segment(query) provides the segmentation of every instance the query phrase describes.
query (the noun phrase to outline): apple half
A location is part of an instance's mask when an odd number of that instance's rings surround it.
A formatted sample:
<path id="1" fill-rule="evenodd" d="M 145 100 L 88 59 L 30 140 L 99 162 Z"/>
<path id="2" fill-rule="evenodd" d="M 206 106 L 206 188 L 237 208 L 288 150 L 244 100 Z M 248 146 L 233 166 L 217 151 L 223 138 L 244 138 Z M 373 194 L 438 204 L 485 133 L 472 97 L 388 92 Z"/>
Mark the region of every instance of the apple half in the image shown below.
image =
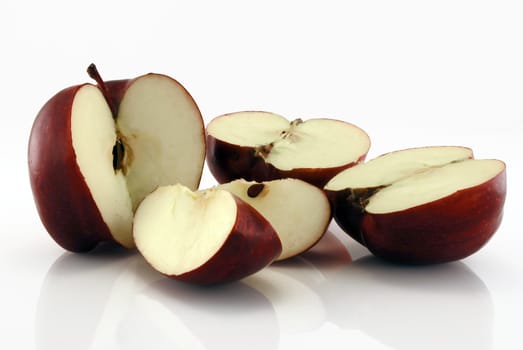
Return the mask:
<path id="1" fill-rule="evenodd" d="M 36 206 L 43 224 L 53 239 L 66 250 L 77 252 L 89 251 L 102 241 L 112 241 L 129 248 L 134 247 L 132 236 L 133 212 L 144 197 L 159 185 L 181 183 L 193 189 L 198 187 L 205 159 L 205 140 L 203 120 L 196 103 L 180 83 L 165 75 L 150 73 L 134 79 L 103 82 L 95 66 L 91 65 L 88 69 L 89 74 L 97 81 L 99 85 L 84 84 L 67 88 L 59 92 L 46 103 L 36 117 L 31 132 L 28 150 L 29 175 Z"/>
<path id="2" fill-rule="evenodd" d="M 241 178 L 251 181 L 265 181 L 289 177 L 303 180 L 322 188 L 327 181 L 339 172 L 364 160 L 370 146 L 370 140 L 367 134 L 357 126 L 340 120 L 321 118 L 305 120 L 297 119 L 291 122 L 282 116 L 273 113 L 257 111 L 248 111 L 226 114 L 215 118 L 207 125 L 207 163 L 211 172 L 219 183 L 224 183 Z"/>
<path id="3" fill-rule="evenodd" d="M 317 243 L 323 236 L 326 231 L 331 220 L 331 207 L 328 199 L 323 191 L 315 186 L 298 179 L 289 178 L 258 183 L 241 179 L 217 186 L 217 188 L 229 191 L 252 206 L 269 221 L 277 233 L 282 243 L 282 254 L 275 260 L 282 260 L 290 258 L 306 251 Z"/>
<path id="4" fill-rule="evenodd" d="M 440 263 L 462 259 L 476 252 L 491 238 L 501 223 L 506 192 L 506 176 L 505 165 L 502 161 L 493 159 L 475 160 L 470 149 L 464 147 L 436 147 L 415 148 L 389 153 L 342 172 L 329 181 L 324 189 L 332 202 L 335 220 L 343 230 L 370 250 L 374 255 L 394 261 L 419 264 Z"/>
<path id="5" fill-rule="evenodd" d="M 257 211 L 251 206 L 227 191 L 214 188 L 207 190 L 194 192 L 181 184 L 159 187 L 144 199 L 135 213 L 133 233 L 137 248 L 151 266 L 158 271 L 174 279 L 196 284 L 212 284 L 229 282 L 243 278 L 258 271 L 272 262 L 280 255 L 282 247 L 279 237 L 270 223 Z"/>

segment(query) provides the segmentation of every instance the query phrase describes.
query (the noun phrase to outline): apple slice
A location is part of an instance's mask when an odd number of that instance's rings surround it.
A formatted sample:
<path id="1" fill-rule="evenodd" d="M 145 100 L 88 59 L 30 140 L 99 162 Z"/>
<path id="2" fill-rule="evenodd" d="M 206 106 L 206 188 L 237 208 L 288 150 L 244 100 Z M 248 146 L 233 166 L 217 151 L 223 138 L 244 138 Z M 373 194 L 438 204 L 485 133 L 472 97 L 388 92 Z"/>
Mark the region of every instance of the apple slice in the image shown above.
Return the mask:
<path id="1" fill-rule="evenodd" d="M 122 80 L 104 83 L 92 64 L 88 70 L 89 74 L 98 81 L 98 86 L 86 84 L 66 88 L 50 99 L 40 111 L 33 125 L 29 141 L 28 160 L 31 185 L 38 212 L 45 227 L 54 240 L 65 249 L 76 252 L 89 251 L 102 241 L 112 241 L 129 248 L 133 247 L 132 230 L 133 212 L 144 196 L 160 185 L 176 183 L 182 183 L 195 190 L 199 184 L 205 159 L 205 137 L 202 117 L 192 97 L 177 81 L 165 75 L 149 74 L 130 80 Z"/>
<path id="2" fill-rule="evenodd" d="M 133 232 L 137 248 L 149 264 L 158 271 L 172 278 L 196 284 L 213 284 L 234 281 L 256 272 L 269 264 L 280 255 L 282 248 L 280 240 L 270 223 L 252 207 L 227 191 L 213 188 L 205 191 L 194 192 L 182 185 L 178 184 L 158 188 L 143 200 L 135 214 Z"/>
<path id="3" fill-rule="evenodd" d="M 474 160 L 470 149 L 462 147 L 427 147 L 410 149 L 389 153 L 342 172 L 329 181 L 325 188 L 334 208 L 334 218 L 341 228 L 376 255 L 391 260 L 412 263 L 439 263 L 462 259 L 479 250 L 494 234 L 501 222 L 506 191 L 506 179 L 505 164 L 498 160 Z"/>
<path id="4" fill-rule="evenodd" d="M 210 170 L 219 183 L 223 183 L 242 178 L 247 180 L 264 181 L 290 177 L 300 179 L 320 187 L 339 172 L 364 160 L 370 146 L 369 137 L 363 130 L 352 124 L 343 121 L 331 119 L 311 119 L 304 121 L 297 119 L 291 122 L 279 115 L 267 112 L 250 111 L 223 115 L 215 118 L 207 125 L 207 162 Z"/>
<path id="5" fill-rule="evenodd" d="M 287 178 L 259 183 L 246 181 L 242 179 L 219 185 L 218 188 L 226 190 L 237 196 L 252 206 L 270 222 L 276 231 L 282 243 L 282 253 L 276 260 L 283 260 L 297 255 L 306 251 L 319 241 L 326 231 L 331 219 L 331 208 L 325 193 L 317 187 L 298 179 Z"/>

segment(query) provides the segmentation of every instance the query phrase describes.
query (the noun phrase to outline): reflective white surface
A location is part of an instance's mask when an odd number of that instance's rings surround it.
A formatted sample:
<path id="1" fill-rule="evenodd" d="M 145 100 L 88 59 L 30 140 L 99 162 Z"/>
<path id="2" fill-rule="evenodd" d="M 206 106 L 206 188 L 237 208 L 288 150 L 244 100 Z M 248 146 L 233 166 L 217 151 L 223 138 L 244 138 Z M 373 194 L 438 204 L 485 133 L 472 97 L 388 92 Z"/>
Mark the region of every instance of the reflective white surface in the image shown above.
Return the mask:
<path id="1" fill-rule="evenodd" d="M 523 106 L 523 5 L 518 1 L 454 1 L 383 1 L 263 2 L 256 6 L 242 1 L 205 2 L 199 1 L 100 2 L 22 1 L 5 3 L 0 14 L 0 31 L 2 38 L 2 135 L 0 139 L 2 194 L 0 217 L 0 311 L 0 349 L 322 349 L 523 349 L 521 326 L 523 283 L 522 239 L 520 222 L 523 169 L 521 163 Z M 246 109 L 269 110 L 292 118 L 325 116 L 349 120 L 367 131 L 373 141 L 368 159 L 385 152 L 412 146 L 453 144 L 473 147 L 477 158 L 500 158 L 508 164 L 508 191 L 504 221 L 492 240 L 481 251 L 459 262 L 435 266 L 413 267 L 393 265 L 374 258 L 333 223 L 323 240 L 305 255 L 274 265 L 239 282 L 212 288 L 193 287 L 169 280 L 152 270 L 135 252 L 104 246 L 89 254 L 70 254 L 58 247 L 43 229 L 33 203 L 27 176 L 26 154 L 29 132 L 36 113 L 46 100 L 65 86 L 88 81 L 85 68 L 93 60 L 107 79 L 128 78 L 151 71 L 169 74 L 181 81 L 195 98 L 206 121 L 219 114 Z M 215 184 L 206 168 L 201 187 Z"/>
<path id="2" fill-rule="evenodd" d="M 166 279 L 150 269 L 138 255 L 106 248 L 89 255 L 62 254 L 50 267 L 40 289 L 35 317 L 35 338 L 39 349 L 56 349 L 57 345 L 77 348 L 79 340 L 87 348 L 105 349 L 122 347 L 136 349 L 144 348 L 149 340 L 154 339 L 155 348 L 248 348 L 263 349 L 288 348 L 303 343 L 309 346 L 325 339 L 339 344 L 356 345 L 363 341 L 370 341 L 381 348 L 416 349 L 421 347 L 429 349 L 454 348 L 491 349 L 494 311 L 491 294 L 483 281 L 465 264 L 461 262 L 434 267 L 408 267 L 389 265 L 366 255 L 353 261 L 342 242 L 330 231 L 320 245 L 302 257 L 275 265 L 238 283 L 212 288 L 193 287 Z"/>

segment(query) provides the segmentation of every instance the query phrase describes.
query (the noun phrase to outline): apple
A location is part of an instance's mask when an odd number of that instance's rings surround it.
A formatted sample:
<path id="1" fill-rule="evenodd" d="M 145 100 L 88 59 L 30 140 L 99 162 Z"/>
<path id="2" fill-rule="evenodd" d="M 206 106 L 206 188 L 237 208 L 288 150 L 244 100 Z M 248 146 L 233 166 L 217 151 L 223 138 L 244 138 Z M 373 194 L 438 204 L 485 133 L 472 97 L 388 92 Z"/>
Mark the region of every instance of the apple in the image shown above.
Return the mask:
<path id="1" fill-rule="evenodd" d="M 328 180 L 341 171 L 363 161 L 370 147 L 370 139 L 364 131 L 355 125 L 339 120 L 320 118 L 303 121 L 299 119 L 289 122 L 286 118 L 273 113 L 258 111 L 246 111 L 222 115 L 213 119 L 206 128 L 207 146 L 207 162 L 211 172 L 219 183 L 224 183 L 241 178 L 251 181 L 265 181 L 288 177 L 301 179 L 322 188 Z"/>
<path id="2" fill-rule="evenodd" d="M 308 183 L 298 179 L 287 178 L 273 181 L 261 182 L 248 181 L 241 179 L 217 186 L 217 188 L 229 191 L 251 205 L 271 223 L 280 238 L 282 245 L 281 255 L 275 260 L 282 260 L 290 258 L 306 251 L 318 242 L 326 231 L 331 219 L 331 207 L 328 199 L 322 190 Z"/>
<path id="3" fill-rule="evenodd" d="M 491 238 L 501 223 L 506 192 L 506 167 L 502 161 L 493 159 L 472 160 L 472 151 L 464 147 L 435 147 L 415 148 L 389 153 L 342 172 L 329 181 L 325 188 L 334 208 L 334 218 L 341 228 L 377 256 L 395 261 L 420 264 L 439 263 L 462 259 L 476 252 Z"/>
<path id="4" fill-rule="evenodd" d="M 198 187 L 205 159 L 205 135 L 203 121 L 196 103 L 180 83 L 165 75 L 151 73 L 129 80 L 121 80 L 104 83 L 94 65 L 89 65 L 88 72 L 99 84 L 93 85 L 88 83 L 70 87 L 59 92 L 46 103 L 37 115 L 31 131 L 28 150 L 28 160 L 30 181 L 36 206 L 43 224 L 53 239 L 66 250 L 80 252 L 92 250 L 99 242 L 106 241 L 115 242 L 125 247 L 134 247 L 132 236 L 133 212 L 144 197 L 158 186 L 178 182 L 194 189 Z"/>
<path id="5" fill-rule="evenodd" d="M 174 279 L 197 284 L 212 284 L 228 282 L 240 279 L 254 273 L 273 262 L 281 254 L 282 246 L 277 234 L 271 224 L 254 208 L 229 192 L 215 188 L 194 192 L 180 184 L 168 186 L 161 186 L 144 199 L 135 213 L 133 233 L 137 249 L 154 269 Z"/>

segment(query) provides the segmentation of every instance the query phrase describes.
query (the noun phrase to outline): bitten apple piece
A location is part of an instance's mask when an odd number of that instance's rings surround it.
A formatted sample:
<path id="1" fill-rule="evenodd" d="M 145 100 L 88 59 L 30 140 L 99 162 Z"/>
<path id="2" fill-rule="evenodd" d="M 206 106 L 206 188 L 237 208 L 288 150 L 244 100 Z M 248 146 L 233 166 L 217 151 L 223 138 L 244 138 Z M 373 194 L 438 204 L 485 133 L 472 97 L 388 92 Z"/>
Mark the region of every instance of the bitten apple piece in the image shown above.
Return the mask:
<path id="1" fill-rule="evenodd" d="M 258 271 L 276 259 L 282 251 L 280 239 L 269 222 L 251 206 L 229 192 L 213 188 L 205 191 L 194 192 L 183 185 L 161 186 L 145 198 L 136 211 L 133 232 L 137 248 L 149 264 L 158 271 L 172 278 L 196 284 L 211 284 L 228 282 L 240 279 Z"/>
<path id="2" fill-rule="evenodd" d="M 210 170 L 219 183 L 224 183 L 241 178 L 251 181 L 264 181 L 290 177 L 300 179 L 320 187 L 339 172 L 364 160 L 370 146 L 370 139 L 364 131 L 355 125 L 339 120 L 321 118 L 305 120 L 297 119 L 291 122 L 275 113 L 250 111 L 227 114 L 215 118 L 207 125 L 207 161 Z"/>
<path id="3" fill-rule="evenodd" d="M 66 250 L 77 252 L 89 251 L 102 241 L 111 241 L 130 248 L 135 246 L 132 237 L 132 224 L 133 212 L 143 197 L 158 186 L 180 182 L 196 190 L 199 183 L 205 159 L 205 141 L 203 121 L 199 110 L 191 96 L 176 80 L 161 74 L 146 74 L 135 79 L 104 82 L 92 64 L 87 71 L 97 81 L 98 85 L 84 84 L 64 89 L 51 98 L 40 111 L 33 125 L 29 141 L 28 160 L 30 180 L 34 198 L 42 222 L 53 239 Z"/>
<path id="4" fill-rule="evenodd" d="M 501 222 L 506 191 L 506 177 L 505 164 L 498 160 L 474 160 L 470 149 L 459 147 L 429 147 L 392 152 L 340 173 L 324 187 L 334 206 L 334 218 L 341 228 L 376 255 L 391 260 L 413 263 L 441 263 L 465 258 L 480 249 L 494 234 Z"/>
<path id="5" fill-rule="evenodd" d="M 282 253 L 276 260 L 283 260 L 299 254 L 311 248 L 324 235 L 331 220 L 331 209 L 328 199 L 322 190 L 310 184 L 298 179 L 286 179 L 276 180 L 258 183 L 241 179 L 217 186 L 217 188 L 229 191 L 251 205 L 269 221 L 277 232 L 282 244 Z"/>

